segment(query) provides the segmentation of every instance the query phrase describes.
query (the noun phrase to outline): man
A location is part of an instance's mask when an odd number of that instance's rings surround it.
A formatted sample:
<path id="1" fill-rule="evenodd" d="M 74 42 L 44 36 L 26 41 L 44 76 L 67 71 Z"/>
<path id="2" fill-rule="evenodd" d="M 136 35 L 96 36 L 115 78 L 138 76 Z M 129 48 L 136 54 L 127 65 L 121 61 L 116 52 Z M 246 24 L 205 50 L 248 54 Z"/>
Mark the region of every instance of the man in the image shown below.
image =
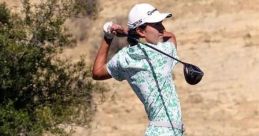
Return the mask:
<path id="1" fill-rule="evenodd" d="M 92 72 L 93 79 L 98 80 L 113 78 L 119 81 L 127 80 L 130 85 L 138 97 L 144 105 L 149 121 L 150 121 L 147 129 L 145 133 L 146 136 L 179 136 L 183 135 L 183 128 L 180 104 L 172 77 L 172 70 L 177 62 L 176 61 L 153 50 L 143 44 L 138 42 L 140 40 L 164 52 L 177 58 L 176 45 L 176 40 L 174 34 L 166 31 L 165 27 L 163 26 L 162 21 L 167 18 L 173 16 L 169 13 L 161 13 L 150 4 L 142 3 L 133 6 L 129 13 L 128 20 L 128 30 L 119 25 L 109 22 L 104 25 L 104 32 L 105 34 L 95 60 Z M 129 46 L 122 49 L 112 57 L 112 59 L 107 62 L 108 53 L 112 40 L 114 36 L 121 36 L 126 34 L 128 37 Z"/>

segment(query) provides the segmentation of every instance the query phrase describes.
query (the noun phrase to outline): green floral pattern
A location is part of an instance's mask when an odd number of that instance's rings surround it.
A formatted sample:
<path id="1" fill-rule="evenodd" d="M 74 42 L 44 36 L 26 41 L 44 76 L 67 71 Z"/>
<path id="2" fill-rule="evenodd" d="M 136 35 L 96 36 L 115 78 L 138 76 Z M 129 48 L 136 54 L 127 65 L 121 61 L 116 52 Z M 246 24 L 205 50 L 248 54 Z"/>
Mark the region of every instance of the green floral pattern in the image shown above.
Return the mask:
<path id="1" fill-rule="evenodd" d="M 169 128 L 167 127 L 163 127 L 149 126 L 145 134 L 145 136 L 183 136 L 183 134 L 182 130 Z"/>
<path id="2" fill-rule="evenodd" d="M 113 57 L 107 64 L 107 69 L 111 76 L 117 80 L 121 81 L 126 79 L 138 97 L 144 105 L 147 114 L 150 121 L 156 121 L 173 122 L 176 124 L 181 124 L 182 120 L 180 104 L 176 91 L 174 83 L 172 79 L 172 71 L 177 61 L 174 60 L 144 45 L 140 43 L 138 45 L 126 47 L 121 50 L 116 54 Z M 173 127 L 161 127 L 149 125 L 146 131 L 145 136 L 178 136 L 183 135 L 181 130 L 177 129 Z M 162 43 L 158 43 L 157 45 L 150 45 L 176 58 L 178 58 L 175 46 L 170 42 L 166 42 Z"/>

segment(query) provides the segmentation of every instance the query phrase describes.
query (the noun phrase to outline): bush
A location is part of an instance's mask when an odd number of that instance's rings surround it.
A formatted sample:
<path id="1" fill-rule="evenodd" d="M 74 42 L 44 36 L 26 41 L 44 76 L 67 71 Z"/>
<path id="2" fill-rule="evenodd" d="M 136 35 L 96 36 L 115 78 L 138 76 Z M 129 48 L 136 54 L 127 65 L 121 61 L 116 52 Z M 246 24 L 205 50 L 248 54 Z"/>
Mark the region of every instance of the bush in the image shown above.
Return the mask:
<path id="1" fill-rule="evenodd" d="M 98 1 L 96 0 L 75 0 L 74 9 L 75 9 L 74 12 L 75 15 L 88 16 L 92 18 L 96 18 L 97 16 L 97 12 L 98 14 L 97 9 Z"/>
<path id="2" fill-rule="evenodd" d="M 102 87 L 91 80 L 90 75 L 90 67 L 85 64 L 83 59 L 76 63 L 72 63 L 70 59 L 59 59 L 56 54 L 61 53 L 63 47 L 70 46 L 75 44 L 75 40 L 71 39 L 71 35 L 67 34 L 63 26 L 65 20 L 70 17 L 79 13 L 73 9 L 77 1 L 49 0 L 38 5 L 33 5 L 27 0 L 23 0 L 23 7 L 22 16 L 11 14 L 5 4 L 0 4 L 0 104 L 0 136 L 19 135 L 40 135 L 45 131 L 49 131 L 53 133 L 66 134 L 63 130 L 58 128 L 58 125 L 64 123 L 68 124 L 73 123 L 80 124 L 85 124 L 89 123 L 93 109 L 92 104 L 92 91 L 98 88 Z M 96 15 L 96 10 L 92 10 L 93 14 L 88 14 L 89 16 Z"/>

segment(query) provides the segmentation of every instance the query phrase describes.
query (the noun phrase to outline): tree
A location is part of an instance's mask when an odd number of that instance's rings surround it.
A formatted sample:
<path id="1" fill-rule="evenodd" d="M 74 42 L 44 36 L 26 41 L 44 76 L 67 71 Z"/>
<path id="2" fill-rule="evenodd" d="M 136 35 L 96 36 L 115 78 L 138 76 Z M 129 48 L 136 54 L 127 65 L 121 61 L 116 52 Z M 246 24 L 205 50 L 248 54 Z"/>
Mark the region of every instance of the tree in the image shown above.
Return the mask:
<path id="1" fill-rule="evenodd" d="M 85 64 L 83 59 L 76 63 L 71 63 L 71 60 L 58 58 L 57 54 L 61 52 L 63 47 L 74 45 L 75 41 L 71 37 L 63 26 L 65 20 L 70 17 L 78 14 L 81 12 L 73 10 L 78 0 L 48 0 L 38 5 L 33 5 L 27 0 L 23 0 L 23 10 L 21 15 L 17 15 L 11 14 L 9 10 L 4 3 L 0 4 L 0 104 L 0 135 L 39 135 L 46 131 L 50 131 L 54 133 L 66 134 L 57 126 L 62 123 L 88 123 L 91 118 L 91 114 L 93 109 L 92 104 L 92 90 L 102 87 L 93 82 L 90 77 L 90 67 Z M 87 10 L 87 13 L 94 12 L 88 16 L 96 15 L 96 7 L 91 11 Z"/>

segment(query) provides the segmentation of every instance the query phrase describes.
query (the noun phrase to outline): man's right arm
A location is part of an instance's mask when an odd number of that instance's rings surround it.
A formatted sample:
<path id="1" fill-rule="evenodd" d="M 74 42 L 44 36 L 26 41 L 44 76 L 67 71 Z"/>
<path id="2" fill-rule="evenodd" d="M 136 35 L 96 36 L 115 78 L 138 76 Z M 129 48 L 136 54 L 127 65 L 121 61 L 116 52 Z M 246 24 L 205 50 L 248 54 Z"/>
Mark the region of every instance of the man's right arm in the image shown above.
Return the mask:
<path id="1" fill-rule="evenodd" d="M 106 68 L 106 66 L 108 55 L 109 50 L 112 40 L 113 39 L 109 39 L 105 37 L 104 37 L 101 43 L 101 45 L 99 49 L 93 66 L 92 73 L 92 78 L 96 80 L 103 80 L 107 79 L 112 78 L 110 74 L 108 72 Z"/>
<path id="2" fill-rule="evenodd" d="M 96 80 L 103 80 L 108 79 L 113 77 L 108 73 L 107 68 L 107 62 L 108 54 L 111 43 L 114 36 L 125 36 L 127 33 L 127 29 L 123 28 L 121 25 L 115 24 L 111 22 L 106 22 L 104 26 L 104 30 L 105 34 L 103 39 L 101 43 L 101 45 L 99 49 L 93 66 L 92 73 L 92 78 Z"/>

